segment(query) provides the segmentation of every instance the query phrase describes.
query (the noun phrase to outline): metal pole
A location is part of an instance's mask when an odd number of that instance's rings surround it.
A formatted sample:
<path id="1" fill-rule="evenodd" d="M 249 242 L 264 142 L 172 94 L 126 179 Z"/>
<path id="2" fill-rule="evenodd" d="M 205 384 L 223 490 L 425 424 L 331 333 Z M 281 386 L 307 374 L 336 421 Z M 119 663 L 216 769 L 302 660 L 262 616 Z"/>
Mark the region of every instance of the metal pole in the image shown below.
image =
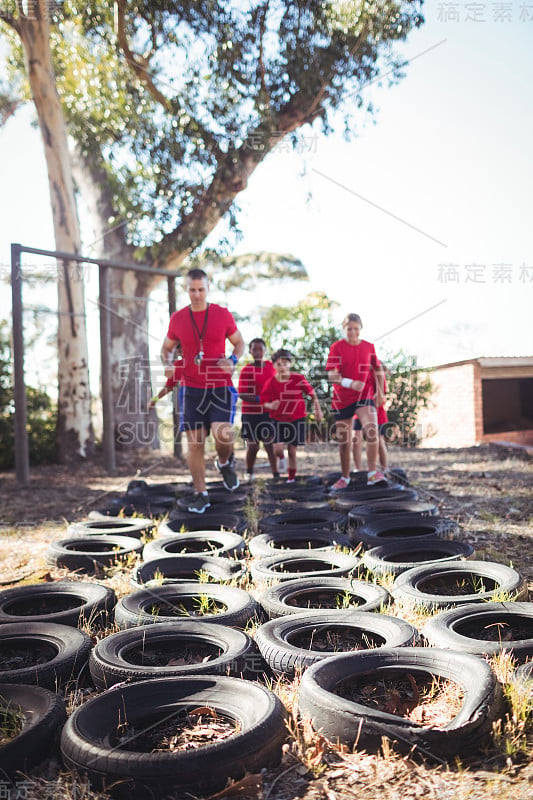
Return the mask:
<path id="1" fill-rule="evenodd" d="M 100 324 L 101 356 L 102 411 L 103 419 L 103 435 L 104 467 L 108 473 L 114 473 L 116 469 L 116 460 L 114 430 L 114 414 L 112 388 L 111 363 L 111 318 L 110 295 L 110 266 L 99 266 L 99 302 Z"/>
<path id="2" fill-rule="evenodd" d="M 12 317 L 12 327 L 14 366 L 15 430 L 15 455 L 16 477 L 20 483 L 25 484 L 29 483 L 29 446 L 27 426 L 27 411 L 24 372 L 23 314 L 22 295 L 21 248 L 20 244 L 12 243 L 11 248 Z"/>

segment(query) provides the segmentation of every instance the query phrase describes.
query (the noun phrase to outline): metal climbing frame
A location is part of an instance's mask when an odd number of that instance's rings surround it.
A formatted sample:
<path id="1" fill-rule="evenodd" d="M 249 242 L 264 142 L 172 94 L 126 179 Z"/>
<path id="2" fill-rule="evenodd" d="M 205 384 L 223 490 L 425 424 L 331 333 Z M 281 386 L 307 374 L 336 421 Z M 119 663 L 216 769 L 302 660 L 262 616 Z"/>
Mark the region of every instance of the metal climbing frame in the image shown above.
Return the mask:
<path id="1" fill-rule="evenodd" d="M 110 348 L 111 343 L 110 271 L 114 269 L 159 275 L 167 277 L 169 314 L 176 310 L 175 278 L 182 277 L 180 273 L 139 265 L 126 264 L 104 259 L 85 257 L 81 255 L 29 247 L 16 243 L 11 243 L 12 318 L 13 338 L 14 371 L 15 425 L 15 455 L 16 477 L 20 483 L 28 483 L 30 474 L 24 358 L 22 285 L 23 279 L 21 260 L 21 253 L 28 253 L 55 258 L 65 262 L 89 263 L 97 265 L 99 270 L 99 306 L 102 389 L 103 441 L 104 467 L 109 474 L 116 470 L 116 455 L 114 433 L 114 413 L 112 393 Z M 176 429 L 176 418 L 174 424 Z"/>

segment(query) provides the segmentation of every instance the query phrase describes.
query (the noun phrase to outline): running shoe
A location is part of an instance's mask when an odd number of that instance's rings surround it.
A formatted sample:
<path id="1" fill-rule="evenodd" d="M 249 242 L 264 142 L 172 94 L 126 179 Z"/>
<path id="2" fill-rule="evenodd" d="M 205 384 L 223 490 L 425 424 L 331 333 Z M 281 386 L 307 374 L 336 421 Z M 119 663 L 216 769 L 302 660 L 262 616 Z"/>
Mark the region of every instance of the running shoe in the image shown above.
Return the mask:
<path id="1" fill-rule="evenodd" d="M 296 483 L 296 479 L 294 478 L 288 478 L 286 481 L 287 484 L 292 484 Z"/>
<path id="2" fill-rule="evenodd" d="M 208 495 L 205 495 L 200 492 L 196 492 L 193 496 L 187 507 L 187 509 L 189 512 L 201 514 L 205 512 L 206 509 L 210 507 L 210 503 Z"/>
<path id="3" fill-rule="evenodd" d="M 223 466 L 220 466 L 218 458 L 215 462 L 215 466 L 220 473 L 222 477 L 224 487 L 229 491 L 235 491 L 239 486 L 239 479 L 235 470 L 231 464 L 231 460 Z"/>
<path id="4" fill-rule="evenodd" d="M 335 491 L 347 489 L 350 484 L 350 479 L 344 478 L 346 477 L 341 476 L 331 487 L 331 489 Z"/>
<path id="5" fill-rule="evenodd" d="M 386 478 L 383 472 L 380 471 L 380 470 L 368 471 L 367 481 L 367 485 L 371 486 L 381 482 L 386 482 Z"/>

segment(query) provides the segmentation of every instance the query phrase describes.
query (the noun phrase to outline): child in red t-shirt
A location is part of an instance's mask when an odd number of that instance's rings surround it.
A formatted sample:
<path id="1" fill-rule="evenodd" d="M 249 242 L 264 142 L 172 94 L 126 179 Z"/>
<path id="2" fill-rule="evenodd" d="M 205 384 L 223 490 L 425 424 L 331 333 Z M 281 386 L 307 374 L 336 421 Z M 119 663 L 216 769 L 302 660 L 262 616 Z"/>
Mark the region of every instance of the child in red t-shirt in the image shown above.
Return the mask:
<path id="1" fill-rule="evenodd" d="M 297 468 L 296 454 L 297 446 L 305 444 L 305 428 L 306 410 L 305 395 L 312 398 L 317 421 L 322 422 L 323 416 L 319 402 L 313 387 L 302 374 L 291 372 L 292 354 L 286 349 L 279 349 L 272 356 L 272 360 L 276 373 L 265 385 L 260 396 L 260 402 L 269 413 L 275 424 L 276 434 L 276 442 L 287 445 L 289 466 L 287 483 L 295 483 Z"/>
<path id="2" fill-rule="evenodd" d="M 253 338 L 249 345 L 249 351 L 253 358 L 253 362 L 244 366 L 239 376 L 238 393 L 242 401 L 241 418 L 242 427 L 241 434 L 246 443 L 246 465 L 248 480 L 252 481 L 254 477 L 254 468 L 261 441 L 268 457 L 273 477 L 279 477 L 277 466 L 277 458 L 274 448 L 275 431 L 272 419 L 260 402 L 261 390 L 275 373 L 274 367 L 271 361 L 265 359 L 266 349 L 266 344 L 262 338 Z"/>

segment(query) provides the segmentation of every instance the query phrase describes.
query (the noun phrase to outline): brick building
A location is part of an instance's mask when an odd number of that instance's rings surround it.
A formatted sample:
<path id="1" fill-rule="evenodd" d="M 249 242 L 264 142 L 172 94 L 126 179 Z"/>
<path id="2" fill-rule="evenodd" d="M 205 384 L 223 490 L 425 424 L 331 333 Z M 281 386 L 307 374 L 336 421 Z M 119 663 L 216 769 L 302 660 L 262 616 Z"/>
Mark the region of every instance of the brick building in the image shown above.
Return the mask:
<path id="1" fill-rule="evenodd" d="M 483 357 L 441 365 L 428 370 L 435 390 L 430 399 L 429 407 L 421 411 L 418 420 L 418 428 L 422 447 L 465 447 L 492 441 L 505 441 L 533 446 L 533 357 Z"/>

